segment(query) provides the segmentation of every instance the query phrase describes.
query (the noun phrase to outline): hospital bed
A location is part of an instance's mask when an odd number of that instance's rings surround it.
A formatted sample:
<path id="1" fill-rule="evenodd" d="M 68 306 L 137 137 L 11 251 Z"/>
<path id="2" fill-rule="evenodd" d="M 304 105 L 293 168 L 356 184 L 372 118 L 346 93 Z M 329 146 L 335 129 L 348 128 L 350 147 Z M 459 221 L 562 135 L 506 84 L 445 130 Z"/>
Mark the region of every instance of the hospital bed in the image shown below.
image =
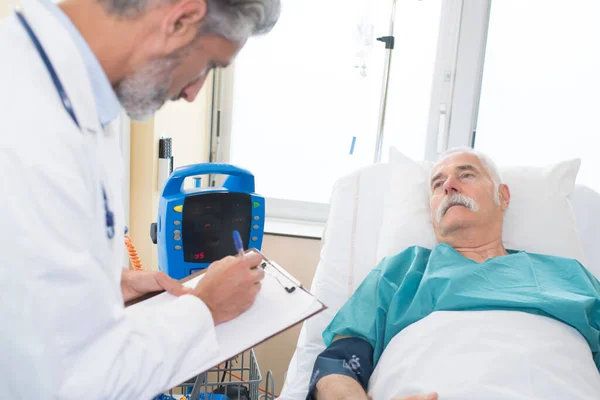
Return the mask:
<path id="1" fill-rule="evenodd" d="M 387 163 L 379 163 L 356 171 L 340 179 L 335 185 L 331 196 L 330 211 L 322 243 L 320 258 L 313 280 L 312 290 L 325 305 L 329 306 L 327 310 L 305 322 L 301 330 L 296 350 L 289 365 L 280 399 L 305 399 L 310 378 L 316 357 L 324 348 L 321 334 L 340 308 L 352 294 L 368 273 L 378 262 L 377 251 L 384 214 L 384 201 L 392 167 Z M 573 209 L 585 256 L 585 266 L 600 279 L 600 199 L 600 195 L 586 186 L 576 185 L 573 193 L 569 196 Z"/>

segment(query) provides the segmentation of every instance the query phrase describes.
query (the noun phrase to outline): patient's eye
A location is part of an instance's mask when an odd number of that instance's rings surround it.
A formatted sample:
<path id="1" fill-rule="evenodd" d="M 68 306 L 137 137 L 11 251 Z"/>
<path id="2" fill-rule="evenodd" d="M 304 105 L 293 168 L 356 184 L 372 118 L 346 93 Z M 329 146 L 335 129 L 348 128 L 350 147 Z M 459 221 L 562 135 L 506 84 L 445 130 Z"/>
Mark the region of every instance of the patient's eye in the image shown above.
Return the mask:
<path id="1" fill-rule="evenodd" d="M 435 183 L 434 182 L 433 188 L 434 190 L 440 187 L 443 184 L 439 181 Z"/>
<path id="2" fill-rule="evenodd" d="M 470 178 L 476 176 L 472 173 L 465 173 L 461 175 L 461 179 L 463 179 Z"/>

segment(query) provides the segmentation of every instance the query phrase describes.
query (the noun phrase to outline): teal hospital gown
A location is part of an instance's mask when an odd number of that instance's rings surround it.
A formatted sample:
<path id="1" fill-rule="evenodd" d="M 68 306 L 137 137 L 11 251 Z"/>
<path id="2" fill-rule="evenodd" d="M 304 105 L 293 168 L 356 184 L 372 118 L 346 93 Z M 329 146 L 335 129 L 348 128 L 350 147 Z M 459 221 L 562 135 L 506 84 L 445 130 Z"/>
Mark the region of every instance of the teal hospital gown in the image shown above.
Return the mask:
<path id="1" fill-rule="evenodd" d="M 508 255 L 497 257 L 478 263 L 464 257 L 449 245 L 441 244 L 431 250 L 419 247 L 412 247 L 395 256 L 386 258 L 368 275 L 354 294 L 340 310 L 322 335 L 328 346 L 337 334 L 361 338 L 369 342 L 373 348 L 375 365 L 392 338 L 403 329 L 436 311 L 511 310 L 531 313 L 554 318 L 577 329 L 589 344 L 596 366 L 600 369 L 600 282 L 578 262 L 574 260 L 524 252 L 509 251 Z"/>

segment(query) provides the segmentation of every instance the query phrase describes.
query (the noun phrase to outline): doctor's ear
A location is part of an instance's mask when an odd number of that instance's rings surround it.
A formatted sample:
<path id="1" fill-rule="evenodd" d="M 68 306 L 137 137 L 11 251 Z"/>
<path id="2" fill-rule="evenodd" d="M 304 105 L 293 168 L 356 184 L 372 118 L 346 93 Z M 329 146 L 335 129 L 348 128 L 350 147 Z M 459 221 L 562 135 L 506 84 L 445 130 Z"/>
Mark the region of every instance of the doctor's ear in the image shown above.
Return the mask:
<path id="1" fill-rule="evenodd" d="M 206 0 L 180 0 L 168 8 L 168 12 L 166 16 L 163 20 L 162 30 L 165 35 L 165 53 L 170 54 L 186 46 L 196 38 L 199 25 L 206 15 L 207 9 Z"/>

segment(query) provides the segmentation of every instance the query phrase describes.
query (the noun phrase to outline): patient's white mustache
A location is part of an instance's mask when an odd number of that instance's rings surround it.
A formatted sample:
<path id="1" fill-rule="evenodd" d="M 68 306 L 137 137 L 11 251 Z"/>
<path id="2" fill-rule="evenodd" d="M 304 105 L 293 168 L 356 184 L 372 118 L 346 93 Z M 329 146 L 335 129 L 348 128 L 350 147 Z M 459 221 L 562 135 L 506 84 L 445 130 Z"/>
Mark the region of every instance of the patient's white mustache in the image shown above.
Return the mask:
<path id="1" fill-rule="evenodd" d="M 462 194 L 457 193 L 453 193 L 443 199 L 438 209 L 436 217 L 438 224 L 441 220 L 441 219 L 446 213 L 449 208 L 455 205 L 459 205 L 464 206 L 470 209 L 471 211 L 476 212 L 478 211 L 479 207 L 476 201 L 469 197 Z"/>

